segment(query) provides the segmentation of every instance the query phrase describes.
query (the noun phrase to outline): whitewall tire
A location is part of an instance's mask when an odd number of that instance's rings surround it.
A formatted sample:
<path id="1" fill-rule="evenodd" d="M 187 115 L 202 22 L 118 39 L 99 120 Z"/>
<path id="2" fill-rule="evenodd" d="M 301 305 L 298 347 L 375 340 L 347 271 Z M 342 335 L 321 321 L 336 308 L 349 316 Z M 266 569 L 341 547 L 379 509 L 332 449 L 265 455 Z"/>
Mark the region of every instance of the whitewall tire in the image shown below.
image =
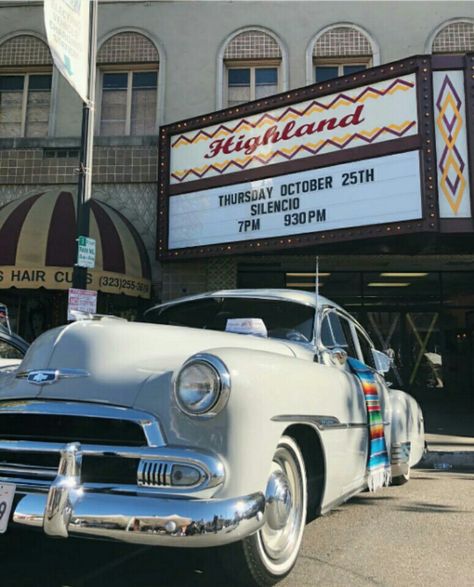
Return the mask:
<path id="1" fill-rule="evenodd" d="M 267 500 L 264 525 L 258 532 L 238 543 L 230 545 L 222 550 L 224 563 L 234 580 L 238 580 L 240 585 L 255 586 L 267 586 L 275 584 L 287 575 L 295 564 L 301 544 L 306 520 L 307 500 L 307 484 L 304 460 L 298 445 L 291 437 L 282 436 L 275 452 L 267 486 Z"/>

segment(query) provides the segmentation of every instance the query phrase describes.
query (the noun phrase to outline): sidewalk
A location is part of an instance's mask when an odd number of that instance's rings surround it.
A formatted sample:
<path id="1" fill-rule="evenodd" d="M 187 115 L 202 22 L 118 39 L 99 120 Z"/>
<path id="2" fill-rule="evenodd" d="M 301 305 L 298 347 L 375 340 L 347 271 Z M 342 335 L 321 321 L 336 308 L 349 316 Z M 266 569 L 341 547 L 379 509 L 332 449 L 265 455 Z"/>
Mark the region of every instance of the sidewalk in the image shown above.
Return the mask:
<path id="1" fill-rule="evenodd" d="M 456 469 L 470 470 L 474 471 L 474 412 L 456 411 L 451 408 L 438 405 L 425 405 L 423 410 L 425 422 L 425 437 L 427 445 L 427 451 L 417 467 L 443 470 Z"/>

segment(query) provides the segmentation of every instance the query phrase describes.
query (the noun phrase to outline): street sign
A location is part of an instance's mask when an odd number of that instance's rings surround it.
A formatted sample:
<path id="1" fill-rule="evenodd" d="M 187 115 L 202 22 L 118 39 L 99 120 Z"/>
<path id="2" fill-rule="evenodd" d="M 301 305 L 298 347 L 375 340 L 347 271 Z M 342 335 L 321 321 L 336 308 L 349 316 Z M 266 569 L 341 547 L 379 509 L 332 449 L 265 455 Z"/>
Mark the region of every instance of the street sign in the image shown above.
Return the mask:
<path id="1" fill-rule="evenodd" d="M 75 312 L 81 312 L 87 314 L 96 314 L 97 310 L 97 291 L 71 288 L 68 293 L 68 313 L 67 320 L 77 320 L 78 316 L 73 313 Z"/>
<path id="2" fill-rule="evenodd" d="M 96 249 L 96 243 L 95 239 L 83 236 L 81 236 L 77 239 L 78 245 L 77 266 L 87 268 L 93 269 L 95 267 Z"/>
<path id="3" fill-rule="evenodd" d="M 77 92 L 84 102 L 88 101 L 89 49 L 89 11 L 90 5 L 89 1 L 73 0 L 44 0 L 44 21 L 48 42 L 55 66 Z"/>

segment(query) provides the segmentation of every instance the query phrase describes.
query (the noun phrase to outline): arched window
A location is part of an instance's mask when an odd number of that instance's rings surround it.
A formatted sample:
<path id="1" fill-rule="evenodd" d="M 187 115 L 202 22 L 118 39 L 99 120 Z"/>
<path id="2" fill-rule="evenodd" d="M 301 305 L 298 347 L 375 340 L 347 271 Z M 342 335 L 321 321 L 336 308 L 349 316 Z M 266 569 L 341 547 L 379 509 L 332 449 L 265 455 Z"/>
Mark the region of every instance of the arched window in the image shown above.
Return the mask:
<path id="1" fill-rule="evenodd" d="M 136 32 L 124 32 L 116 34 L 103 43 L 97 55 L 97 62 L 100 72 L 100 97 L 99 134 L 105 136 L 148 135 L 156 133 L 158 97 L 158 83 L 159 53 L 154 44 L 145 36 Z"/>
<path id="2" fill-rule="evenodd" d="M 48 129 L 50 114 L 52 71 L 52 60 L 48 46 L 40 39 L 35 36 L 27 34 L 22 34 L 11 38 L 0 44 L 0 137 L 44 137 L 48 135 Z"/>
<path id="3" fill-rule="evenodd" d="M 432 41 L 431 50 L 433 54 L 448 53 L 462 53 L 474 51 L 474 22 L 468 21 L 456 21 L 446 25 L 436 32 Z"/>
<path id="4" fill-rule="evenodd" d="M 313 82 L 323 82 L 341 76 L 355 73 L 373 65 L 373 49 L 369 38 L 358 28 L 348 25 L 337 25 L 323 31 L 315 39 L 312 51 Z"/>
<path id="5" fill-rule="evenodd" d="M 282 74 L 281 70 L 282 58 L 282 51 L 279 43 L 271 34 L 259 29 L 249 29 L 237 34 L 230 39 L 225 48 L 223 56 L 224 64 L 224 106 L 232 106 L 258 99 L 277 93 L 282 90 Z"/>

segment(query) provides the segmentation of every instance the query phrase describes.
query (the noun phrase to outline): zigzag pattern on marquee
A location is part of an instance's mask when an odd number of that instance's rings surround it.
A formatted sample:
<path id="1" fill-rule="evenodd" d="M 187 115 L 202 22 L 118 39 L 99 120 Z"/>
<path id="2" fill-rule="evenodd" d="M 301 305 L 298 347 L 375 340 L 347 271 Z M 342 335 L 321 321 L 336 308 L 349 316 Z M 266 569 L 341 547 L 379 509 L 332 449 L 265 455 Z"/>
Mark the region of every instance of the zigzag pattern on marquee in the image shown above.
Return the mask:
<path id="1" fill-rule="evenodd" d="M 196 178 L 201 179 L 211 171 L 221 174 L 225 173 L 232 165 L 241 170 L 246 169 L 252 162 L 256 161 L 265 166 L 276 157 L 281 157 L 287 160 L 291 160 L 299 153 L 304 151 L 311 155 L 316 155 L 326 146 L 331 145 L 339 149 L 343 149 L 354 140 L 358 139 L 368 144 L 370 144 L 381 135 L 388 133 L 400 138 L 410 130 L 416 123 L 416 121 L 407 121 L 399 125 L 394 125 L 378 128 L 371 131 L 365 131 L 342 137 L 323 140 L 315 144 L 309 143 L 305 145 L 298 145 L 290 149 L 281 149 L 265 155 L 250 156 L 242 158 L 204 166 L 200 168 L 178 171 L 171 174 L 171 177 L 180 182 L 184 181 L 190 175 L 196 176 Z"/>
<path id="2" fill-rule="evenodd" d="M 221 134 L 226 135 L 242 131 L 261 127 L 265 124 L 272 124 L 309 115 L 315 112 L 320 112 L 338 108 L 338 107 L 365 102 L 368 98 L 377 99 L 388 94 L 392 94 L 398 91 L 406 91 L 414 88 L 415 84 L 402 79 L 395 79 L 387 88 L 380 90 L 371 86 L 365 87 L 361 93 L 354 97 L 349 96 L 343 93 L 339 94 L 330 102 L 326 104 L 315 100 L 309 103 L 307 107 L 302 110 L 293 107 L 289 107 L 282 112 L 280 116 L 274 116 L 269 113 L 263 114 L 257 121 L 253 123 L 247 119 L 241 119 L 233 128 L 225 125 L 220 125 L 214 132 L 209 133 L 204 130 L 200 130 L 191 138 L 182 135 L 172 144 L 172 148 L 176 148 L 185 144 L 193 144 L 208 139 L 213 139 L 217 137 Z"/>

